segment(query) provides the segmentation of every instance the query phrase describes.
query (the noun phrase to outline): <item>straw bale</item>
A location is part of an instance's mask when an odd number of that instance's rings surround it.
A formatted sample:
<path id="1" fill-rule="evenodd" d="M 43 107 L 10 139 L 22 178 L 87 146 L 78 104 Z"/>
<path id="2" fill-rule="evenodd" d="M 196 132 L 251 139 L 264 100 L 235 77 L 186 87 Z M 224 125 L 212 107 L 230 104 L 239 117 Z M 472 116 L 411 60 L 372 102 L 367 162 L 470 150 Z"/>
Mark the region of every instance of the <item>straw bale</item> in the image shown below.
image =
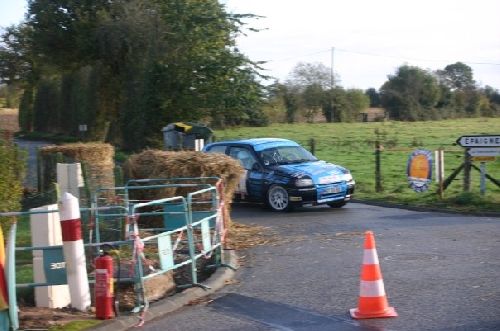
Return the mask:
<path id="1" fill-rule="evenodd" d="M 147 150 L 141 153 L 132 155 L 127 161 L 124 166 L 124 175 L 130 179 L 165 178 L 219 177 L 224 180 L 225 190 L 225 197 L 228 201 L 232 201 L 232 196 L 239 182 L 239 178 L 244 172 L 239 162 L 228 156 L 216 153 L 207 153 L 192 151 L 179 151 L 179 152 L 155 150 Z"/>
<path id="2" fill-rule="evenodd" d="M 90 142 L 88 143 L 75 143 L 60 145 L 53 145 L 40 148 L 40 152 L 42 156 L 54 155 L 58 153 L 62 154 L 66 160 L 73 162 L 81 162 L 85 167 L 85 174 L 90 191 L 93 192 L 98 188 L 108 188 L 114 186 L 114 148 L 112 145 L 98 142 Z"/>
<path id="3" fill-rule="evenodd" d="M 113 163 L 114 149 L 112 145 L 98 142 L 91 142 L 87 143 L 75 143 L 60 145 L 54 145 L 42 147 L 41 150 L 42 154 L 55 154 L 59 152 L 65 156 L 76 161 L 89 161 L 93 163 L 106 164 Z"/>
<path id="4" fill-rule="evenodd" d="M 224 183 L 224 198 L 228 207 L 232 199 L 240 178 L 244 171 L 239 162 L 231 157 L 217 153 L 207 153 L 195 151 L 177 151 L 147 150 L 141 153 L 132 155 L 127 161 L 124 166 L 124 176 L 131 179 L 164 178 L 185 178 L 208 177 L 217 177 L 222 179 Z M 186 194 L 187 189 L 176 189 L 175 192 L 172 190 L 155 191 L 154 196 L 150 196 L 149 199 L 168 197 Z M 229 221 L 229 208 L 223 212 Z M 214 180 L 211 184 L 215 184 Z"/>

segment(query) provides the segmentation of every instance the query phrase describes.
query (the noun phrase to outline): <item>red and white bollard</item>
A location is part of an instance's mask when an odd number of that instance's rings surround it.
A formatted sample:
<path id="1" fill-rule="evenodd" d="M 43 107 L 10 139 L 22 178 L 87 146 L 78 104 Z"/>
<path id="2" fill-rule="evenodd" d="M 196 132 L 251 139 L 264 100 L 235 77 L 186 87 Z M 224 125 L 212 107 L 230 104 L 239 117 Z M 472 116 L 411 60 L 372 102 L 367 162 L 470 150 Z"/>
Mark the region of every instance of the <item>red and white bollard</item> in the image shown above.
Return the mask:
<path id="1" fill-rule="evenodd" d="M 63 252 L 66 263 L 67 277 L 69 288 L 72 308 L 73 307 L 81 311 L 87 310 L 91 304 L 91 299 L 87 273 L 86 266 L 86 259 L 82 237 L 80 211 L 78 199 L 69 193 L 64 193 L 59 204 L 59 210 L 63 244 Z"/>

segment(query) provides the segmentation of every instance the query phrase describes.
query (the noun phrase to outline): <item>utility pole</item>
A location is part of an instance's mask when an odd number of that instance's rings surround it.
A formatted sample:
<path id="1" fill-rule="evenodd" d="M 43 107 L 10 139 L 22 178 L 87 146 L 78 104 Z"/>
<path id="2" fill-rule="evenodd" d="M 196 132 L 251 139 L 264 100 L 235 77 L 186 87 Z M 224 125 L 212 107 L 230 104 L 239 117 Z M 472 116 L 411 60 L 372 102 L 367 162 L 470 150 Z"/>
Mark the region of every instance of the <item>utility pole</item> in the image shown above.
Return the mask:
<path id="1" fill-rule="evenodd" d="M 334 120 L 334 109 L 333 92 L 335 83 L 334 78 L 334 53 L 335 47 L 332 47 L 331 50 L 331 68 L 330 87 L 330 122 L 333 122 Z"/>
<path id="2" fill-rule="evenodd" d="M 378 133 L 377 135 L 377 139 L 375 142 L 375 192 L 382 192 L 383 190 L 382 182 L 381 167 L 381 153 L 382 147 L 378 138 Z"/>
<path id="3" fill-rule="evenodd" d="M 334 55 L 335 47 L 332 47 L 331 50 L 331 77 L 330 86 L 333 91 L 334 85 Z"/>

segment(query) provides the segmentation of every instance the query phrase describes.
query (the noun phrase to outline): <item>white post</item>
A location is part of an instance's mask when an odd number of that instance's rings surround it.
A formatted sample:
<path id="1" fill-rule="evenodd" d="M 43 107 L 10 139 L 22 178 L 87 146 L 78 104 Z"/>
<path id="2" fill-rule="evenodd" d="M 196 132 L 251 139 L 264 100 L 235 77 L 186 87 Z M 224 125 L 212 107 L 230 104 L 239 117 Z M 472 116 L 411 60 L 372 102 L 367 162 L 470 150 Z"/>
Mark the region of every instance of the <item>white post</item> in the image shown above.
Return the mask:
<path id="1" fill-rule="evenodd" d="M 204 145 L 204 139 L 195 139 L 195 151 L 201 151 L 203 149 Z"/>
<path id="2" fill-rule="evenodd" d="M 438 184 L 444 180 L 444 151 L 441 149 L 435 151 L 435 171 L 436 175 L 435 180 Z"/>
<path id="3" fill-rule="evenodd" d="M 32 247 L 43 246 L 51 246 L 62 245 L 62 238 L 59 214 L 56 212 L 51 213 L 33 214 L 30 217 L 30 224 L 32 243 Z M 70 297 L 68 285 L 52 285 L 50 286 L 41 286 L 35 287 L 35 302 L 37 307 L 60 308 L 70 305 Z M 37 283 L 43 283 L 47 282 L 47 277 L 44 266 L 44 250 L 33 250 L 33 280 Z M 42 211 L 46 212 L 50 211 L 57 211 L 57 204 L 50 205 L 31 209 L 29 210 L 33 212 Z"/>
<path id="4" fill-rule="evenodd" d="M 486 189 L 486 162 L 480 162 L 480 195 L 485 195 Z"/>
<path id="5" fill-rule="evenodd" d="M 435 151 L 435 157 L 436 163 L 435 161 L 436 181 L 439 186 L 439 194 L 442 199 L 443 195 L 444 187 L 443 189 L 444 177 L 444 152 L 442 149 L 438 149 L 440 150 Z"/>
<path id="6" fill-rule="evenodd" d="M 60 190 L 62 194 L 66 192 L 70 193 L 77 198 L 79 198 L 79 188 L 84 186 L 82 175 L 81 164 L 79 163 L 73 163 L 69 164 L 57 163 L 57 181 Z"/>
<path id="7" fill-rule="evenodd" d="M 72 306 L 81 311 L 87 310 L 91 305 L 89 284 L 87 276 L 85 252 L 82 237 L 80 213 L 78 199 L 69 193 L 63 193 L 59 205 L 59 210 L 61 222 L 63 246 L 63 251 L 66 263 L 67 277 L 70 293 Z"/>

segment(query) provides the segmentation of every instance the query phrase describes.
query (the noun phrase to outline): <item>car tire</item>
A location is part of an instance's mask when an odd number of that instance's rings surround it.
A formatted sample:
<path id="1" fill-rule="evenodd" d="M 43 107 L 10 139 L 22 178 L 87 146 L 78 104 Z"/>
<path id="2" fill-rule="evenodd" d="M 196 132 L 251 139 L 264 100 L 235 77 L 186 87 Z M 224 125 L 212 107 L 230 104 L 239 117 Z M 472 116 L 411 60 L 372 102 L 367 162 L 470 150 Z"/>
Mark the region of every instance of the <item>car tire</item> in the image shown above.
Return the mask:
<path id="1" fill-rule="evenodd" d="M 279 185 L 274 185 L 269 188 L 267 194 L 266 205 L 274 211 L 289 211 L 292 209 L 290 204 L 289 197 L 288 193 L 286 189 Z"/>
<path id="2" fill-rule="evenodd" d="M 331 208 L 340 208 L 346 205 L 347 203 L 348 202 L 341 200 L 343 201 L 338 201 L 327 203 Z"/>

